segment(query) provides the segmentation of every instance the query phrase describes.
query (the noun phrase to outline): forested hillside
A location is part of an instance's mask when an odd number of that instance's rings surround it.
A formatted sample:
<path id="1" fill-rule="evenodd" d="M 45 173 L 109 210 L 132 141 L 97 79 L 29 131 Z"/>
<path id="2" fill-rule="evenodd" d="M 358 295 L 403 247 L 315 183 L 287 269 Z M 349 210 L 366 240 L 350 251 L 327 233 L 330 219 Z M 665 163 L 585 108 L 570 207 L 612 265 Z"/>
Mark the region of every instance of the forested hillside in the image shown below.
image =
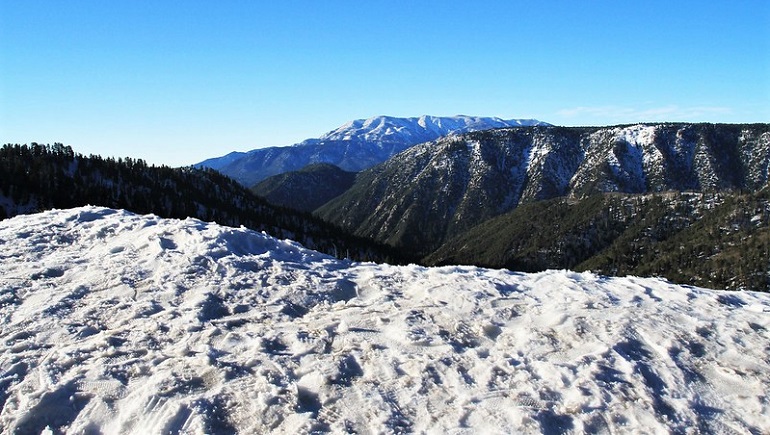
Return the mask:
<path id="1" fill-rule="evenodd" d="M 237 182 L 212 170 L 187 167 L 177 168 L 151 166 L 141 160 L 129 158 L 104 158 L 92 155 L 88 157 L 75 153 L 71 147 L 60 144 L 46 145 L 33 143 L 29 146 L 8 144 L 0 148 L 0 214 L 2 218 L 54 208 L 69 208 L 91 204 L 124 209 L 139 213 L 150 213 L 165 217 L 182 218 L 191 217 L 235 227 L 241 226 L 264 231 L 276 237 L 293 239 L 310 248 L 337 255 L 360 259 L 400 262 L 400 257 L 395 250 L 357 237 L 349 236 L 335 227 L 307 214 L 274 206 L 257 197 Z"/>
<path id="2" fill-rule="evenodd" d="M 607 194 L 596 195 L 580 200 L 561 198 L 525 204 L 511 212 L 490 220 L 447 242 L 425 259 L 427 264 L 471 264 L 525 271 L 552 269 L 588 270 L 607 275 L 662 276 L 675 282 L 714 288 L 770 291 L 770 191 L 764 189 L 758 192 L 745 194 L 725 192 L 702 193 L 678 192 L 639 195 Z"/>
<path id="3" fill-rule="evenodd" d="M 345 171 L 331 164 L 318 163 L 309 165 L 297 171 L 288 172 L 273 176 L 264 180 L 250 188 L 252 192 L 264 198 L 273 204 L 291 208 L 302 211 L 311 212 L 349 189 L 355 181 L 356 173 Z"/>

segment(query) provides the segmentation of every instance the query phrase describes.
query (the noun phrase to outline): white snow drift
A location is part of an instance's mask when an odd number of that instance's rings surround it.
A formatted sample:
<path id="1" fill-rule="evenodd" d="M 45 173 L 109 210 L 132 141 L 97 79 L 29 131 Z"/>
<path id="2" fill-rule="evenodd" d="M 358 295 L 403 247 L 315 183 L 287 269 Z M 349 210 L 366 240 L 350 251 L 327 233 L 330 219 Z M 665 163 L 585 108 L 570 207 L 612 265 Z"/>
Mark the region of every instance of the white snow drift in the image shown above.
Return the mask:
<path id="1" fill-rule="evenodd" d="M 374 433 L 411 432 L 444 433 L 577 433 L 666 432 L 769 433 L 770 429 L 770 295 L 716 291 L 679 286 L 655 279 L 611 278 L 561 271 L 527 274 L 467 267 L 422 268 L 344 262 L 259 233 L 191 220 L 169 220 L 94 207 L 17 217 L 0 223 L 0 432 L 129 433 L 305 433 L 315 431 Z"/>

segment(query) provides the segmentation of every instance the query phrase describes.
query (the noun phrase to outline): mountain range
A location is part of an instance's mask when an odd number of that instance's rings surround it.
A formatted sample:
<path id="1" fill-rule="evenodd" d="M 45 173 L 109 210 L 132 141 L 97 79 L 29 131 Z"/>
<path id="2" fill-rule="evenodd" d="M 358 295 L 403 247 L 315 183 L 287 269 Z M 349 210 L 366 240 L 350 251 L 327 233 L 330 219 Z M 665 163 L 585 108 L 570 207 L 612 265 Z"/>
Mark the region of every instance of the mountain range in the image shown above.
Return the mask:
<path id="1" fill-rule="evenodd" d="M 317 210 L 317 215 L 356 234 L 410 249 L 420 248 L 424 254 L 436 248 L 447 238 L 455 236 L 488 219 L 515 209 L 519 204 L 565 196 L 579 198 L 599 193 L 616 192 L 635 194 L 670 191 L 757 190 L 767 184 L 770 159 L 770 125 L 654 124 L 640 126 L 576 128 L 546 126 L 492 130 L 442 138 L 410 148 L 382 164 L 361 173 L 350 189 Z"/>
<path id="2" fill-rule="evenodd" d="M 221 157 L 206 160 L 195 165 L 215 169 L 248 187 L 252 186 L 268 177 L 299 169 L 314 163 L 330 163 L 346 171 L 358 172 L 373 166 L 414 145 L 449 135 L 467 132 L 517 126 L 546 125 L 546 123 L 532 119 L 515 119 L 505 120 L 500 118 L 465 116 L 441 117 L 425 116 L 406 118 L 381 116 L 351 121 L 317 138 L 309 139 L 291 146 L 263 148 L 244 152 L 233 152 Z"/>

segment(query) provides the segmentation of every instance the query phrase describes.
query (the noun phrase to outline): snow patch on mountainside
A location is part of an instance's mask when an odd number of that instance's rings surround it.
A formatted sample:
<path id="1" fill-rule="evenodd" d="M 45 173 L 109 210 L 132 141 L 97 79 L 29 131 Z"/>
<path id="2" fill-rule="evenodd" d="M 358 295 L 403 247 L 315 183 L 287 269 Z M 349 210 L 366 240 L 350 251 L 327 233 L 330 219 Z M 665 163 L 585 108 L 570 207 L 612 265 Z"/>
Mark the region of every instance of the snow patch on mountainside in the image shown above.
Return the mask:
<path id="1" fill-rule="evenodd" d="M 618 138 L 627 142 L 638 145 L 652 142 L 655 136 L 656 126 L 639 124 L 630 127 L 622 128 L 618 128 L 616 133 Z"/>
<path id="2" fill-rule="evenodd" d="M 382 433 L 661 433 L 768 433 L 770 379 L 770 295 L 751 292 L 724 292 L 674 285 L 658 279 L 612 278 L 561 271 L 527 274 L 470 267 L 402 267 L 344 262 L 244 228 L 229 228 L 192 219 L 168 220 L 94 206 L 18 217 L 0 222 L 0 433 L 39 433 L 48 429 L 58 433 L 309 433 L 315 431 Z"/>

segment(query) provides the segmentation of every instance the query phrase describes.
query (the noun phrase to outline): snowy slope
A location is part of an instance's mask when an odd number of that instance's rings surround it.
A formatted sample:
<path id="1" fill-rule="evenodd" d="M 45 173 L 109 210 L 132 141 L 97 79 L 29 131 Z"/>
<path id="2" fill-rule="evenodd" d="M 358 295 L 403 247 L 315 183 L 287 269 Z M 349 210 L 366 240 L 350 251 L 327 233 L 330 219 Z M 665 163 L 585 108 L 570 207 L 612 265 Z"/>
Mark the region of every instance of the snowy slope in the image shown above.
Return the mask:
<path id="1" fill-rule="evenodd" d="M 347 171 L 356 172 L 373 166 L 414 145 L 448 135 L 473 131 L 529 125 L 549 125 L 533 119 L 516 119 L 508 120 L 492 117 L 479 117 L 459 115 L 450 117 L 425 116 L 406 118 L 381 116 L 351 121 L 317 138 L 312 138 L 291 146 L 262 148 L 243 153 L 234 152 L 221 157 L 209 159 L 196 165 L 213 168 L 249 187 L 271 176 L 297 170 L 314 163 L 329 163 Z"/>
<path id="2" fill-rule="evenodd" d="M 677 286 L 656 279 L 611 278 L 561 271 L 527 274 L 467 267 L 422 268 L 343 262 L 258 233 L 191 220 L 168 220 L 102 208 L 88 207 L 19 217 L 0 222 L 0 432 L 38 433 L 47 428 L 64 433 L 305 433 L 318 430 L 367 433 L 419 432 L 436 433 L 662 433 L 768 433 L 770 409 L 770 294 L 723 292 Z"/>

